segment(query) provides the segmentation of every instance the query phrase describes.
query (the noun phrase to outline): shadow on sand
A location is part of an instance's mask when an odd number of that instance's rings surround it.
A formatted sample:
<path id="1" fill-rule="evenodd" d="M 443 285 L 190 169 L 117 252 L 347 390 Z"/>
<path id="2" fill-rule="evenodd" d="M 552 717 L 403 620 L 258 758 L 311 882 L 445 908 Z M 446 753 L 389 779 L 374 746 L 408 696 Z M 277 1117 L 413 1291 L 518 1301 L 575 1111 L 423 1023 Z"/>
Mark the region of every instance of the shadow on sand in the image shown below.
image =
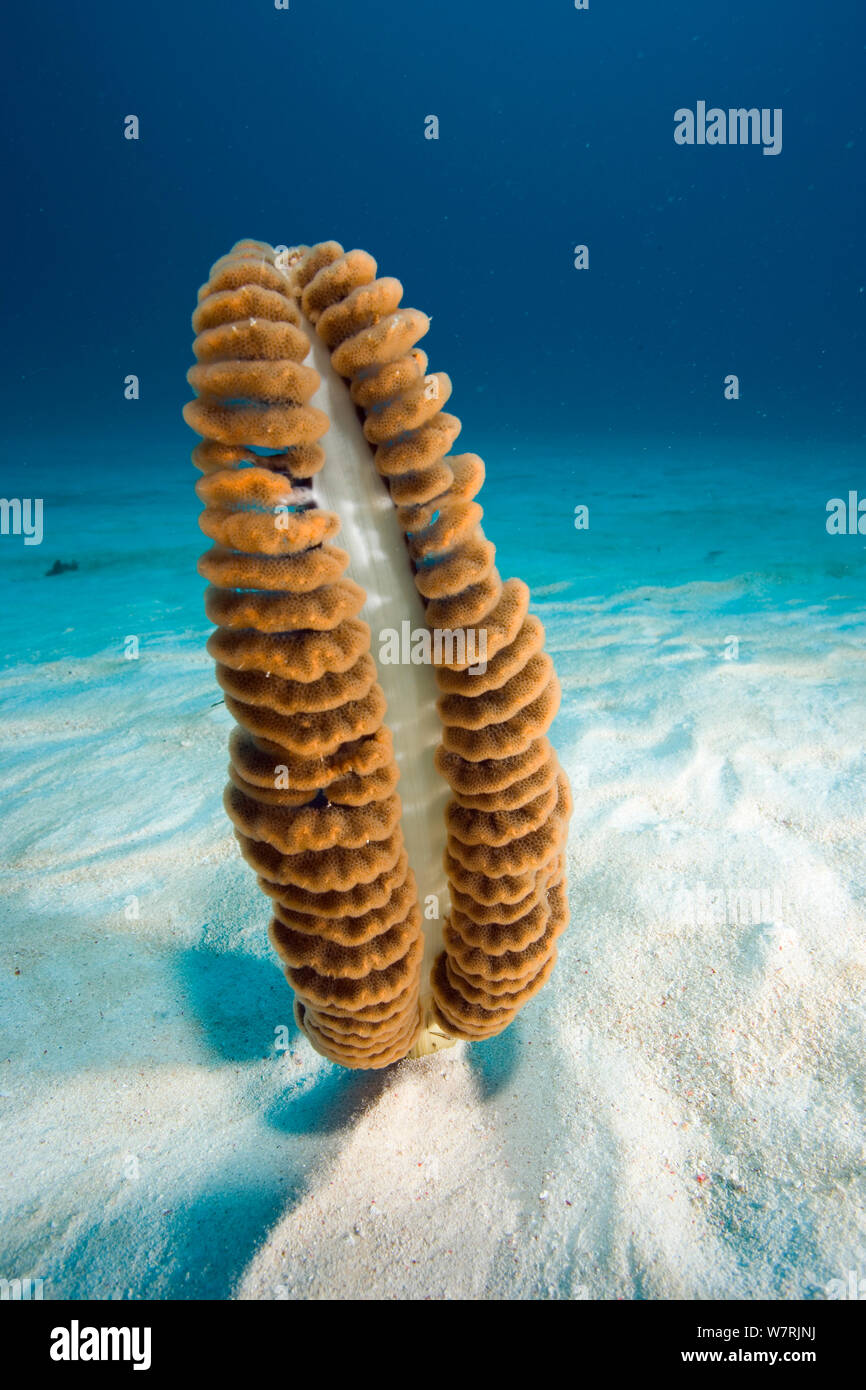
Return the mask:
<path id="1" fill-rule="evenodd" d="M 478 1083 L 479 1095 L 482 1101 L 491 1099 L 507 1086 L 519 1069 L 521 1058 L 521 1022 L 518 1018 L 502 1033 L 491 1039 L 469 1044 L 466 1051 L 466 1058 Z"/>

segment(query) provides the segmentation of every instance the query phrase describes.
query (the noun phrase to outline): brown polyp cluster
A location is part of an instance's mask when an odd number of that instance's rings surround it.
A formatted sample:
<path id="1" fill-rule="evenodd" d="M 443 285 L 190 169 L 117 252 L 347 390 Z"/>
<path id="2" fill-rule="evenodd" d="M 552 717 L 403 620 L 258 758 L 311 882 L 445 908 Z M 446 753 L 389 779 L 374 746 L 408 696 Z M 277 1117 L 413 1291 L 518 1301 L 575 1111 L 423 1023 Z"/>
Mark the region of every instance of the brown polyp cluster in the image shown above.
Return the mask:
<path id="1" fill-rule="evenodd" d="M 196 363 L 188 377 L 198 396 L 183 411 L 188 422 L 203 438 L 192 458 L 204 475 L 196 489 L 205 506 L 199 525 L 215 544 L 200 560 L 199 571 L 209 582 L 204 604 L 216 630 L 208 642 L 227 707 L 235 719 L 225 806 L 244 854 L 274 906 L 270 934 L 296 996 L 296 1019 L 321 1053 L 347 1067 L 380 1068 L 408 1053 L 420 1027 L 419 988 L 423 942 L 415 882 L 403 846 L 396 766 L 367 626 L 357 618 L 366 595 L 345 573 L 350 557 L 333 543 L 340 519 L 315 505 L 309 482 L 323 465 L 327 416 L 308 404 L 319 383 L 318 373 L 302 364 L 310 349 L 296 304 L 270 247 L 243 241 L 213 267 L 193 318 Z"/>
<path id="2" fill-rule="evenodd" d="M 376 263 L 369 255 L 328 242 L 318 245 L 297 261 L 291 275 L 305 316 L 328 347 L 335 370 L 350 382 L 351 397 L 364 416 L 364 432 L 396 507 L 431 630 L 463 630 L 467 649 L 478 653 L 482 633 L 486 639 L 486 670 L 444 661 L 436 669 L 443 734 L 436 764 L 454 793 L 447 810 L 447 868 L 453 908 L 444 930 L 445 949 L 434 965 L 432 987 L 440 1024 L 451 1035 L 479 1039 L 499 1033 L 548 979 L 556 959 L 556 941 L 568 922 L 563 851 L 572 804 L 568 784 L 546 735 L 561 696 L 539 619 L 528 613 L 529 591 L 520 580 L 503 581 L 495 567 L 495 550 L 481 529 L 482 510 L 475 499 L 484 478 L 484 463 L 474 454 L 449 455 L 461 423 L 442 409 L 452 391 L 447 375 L 427 372 L 427 357 L 416 345 L 430 326 L 426 315 L 401 307 L 402 287 L 394 278 L 376 278 Z"/>
<path id="3" fill-rule="evenodd" d="M 429 374 L 419 343 L 430 323 L 423 313 L 401 307 L 402 287 L 395 279 L 377 279 L 373 258 L 329 242 L 282 257 L 260 242 L 242 242 L 213 267 L 193 318 L 196 363 L 188 377 L 198 397 L 184 409 L 186 421 L 204 438 L 192 454 L 200 471 L 201 529 L 215 542 L 198 566 L 207 579 L 206 612 L 217 627 L 208 644 L 235 728 L 225 803 L 243 853 L 274 906 L 270 934 L 296 995 L 295 1016 L 318 1051 L 347 1067 L 381 1067 L 408 1054 L 419 1032 L 419 992 L 433 988 L 435 1023 L 449 1036 L 478 1039 L 500 1033 L 550 976 L 567 916 L 563 850 L 571 806 L 569 786 L 546 735 L 559 704 L 559 687 L 525 583 L 500 579 L 477 501 L 485 466 L 475 454 L 450 455 L 461 423 L 442 409 L 452 390 L 444 373 Z M 430 983 L 420 979 L 423 948 L 416 886 L 403 845 L 396 765 L 367 625 L 357 618 L 366 595 L 346 574 L 349 556 L 334 543 L 340 519 L 315 505 L 312 480 L 323 465 L 327 416 L 310 405 L 320 377 L 303 363 L 310 349 L 304 321 L 315 326 L 364 421 L 373 459 L 396 507 L 430 629 L 466 635 L 464 654 L 485 651 L 485 663 L 441 651 L 436 670 L 443 735 L 435 763 L 453 792 L 445 817 L 451 908 Z"/>

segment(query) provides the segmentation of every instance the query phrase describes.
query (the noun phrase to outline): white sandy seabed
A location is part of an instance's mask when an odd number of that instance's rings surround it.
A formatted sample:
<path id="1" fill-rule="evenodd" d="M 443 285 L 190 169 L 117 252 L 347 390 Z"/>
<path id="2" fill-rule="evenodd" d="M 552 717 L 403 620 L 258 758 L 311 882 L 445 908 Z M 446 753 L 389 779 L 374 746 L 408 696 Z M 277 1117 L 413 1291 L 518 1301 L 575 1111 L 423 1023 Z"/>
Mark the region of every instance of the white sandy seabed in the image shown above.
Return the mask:
<path id="1" fill-rule="evenodd" d="M 535 593 L 565 689 L 555 736 L 576 797 L 568 860 L 572 919 L 552 982 L 502 1037 L 373 1074 L 344 1073 L 316 1055 L 291 1022 L 291 996 L 266 941 L 267 906 L 238 853 L 220 803 L 228 724 L 199 635 L 145 644 L 137 662 L 112 653 L 12 669 L 3 675 L 5 849 L 0 1276 L 44 1278 L 45 1297 L 438 1298 L 824 1298 L 866 1276 L 864 1176 L 863 622 L 838 616 L 844 595 L 738 613 L 739 659 L 722 660 L 728 607 L 750 590 L 744 577 L 591 599 L 569 599 L 565 584 Z"/>

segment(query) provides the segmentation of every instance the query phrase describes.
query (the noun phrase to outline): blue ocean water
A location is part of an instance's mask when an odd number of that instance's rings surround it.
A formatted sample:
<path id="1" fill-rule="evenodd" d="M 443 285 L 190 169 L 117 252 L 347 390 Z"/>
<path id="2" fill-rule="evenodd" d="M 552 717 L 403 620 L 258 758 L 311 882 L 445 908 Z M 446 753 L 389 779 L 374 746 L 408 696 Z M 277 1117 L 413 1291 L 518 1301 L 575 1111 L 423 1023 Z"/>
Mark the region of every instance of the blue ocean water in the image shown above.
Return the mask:
<path id="1" fill-rule="evenodd" d="M 610 1086 L 639 1108 L 670 1062 L 690 1084 L 675 1092 L 708 1151 L 670 1160 L 665 1138 L 637 1161 L 622 1129 L 597 1139 L 605 1198 L 579 1166 L 584 1140 L 551 1131 L 551 1162 L 572 1166 L 600 1212 L 612 1190 L 610 1227 L 580 1267 L 580 1240 L 563 1226 L 547 1267 L 528 1254 L 519 1271 L 521 1296 L 573 1296 L 574 1269 L 594 1296 L 811 1296 L 847 1264 L 852 1224 L 827 1213 L 821 1182 L 828 1171 L 857 1211 L 861 1006 L 851 988 L 861 931 L 866 535 L 827 533 L 827 501 L 865 493 L 863 10 L 847 0 L 825 15 L 779 3 L 735 3 L 698 15 L 687 3 L 574 5 L 328 3 L 115 6 L 100 1 L 51 12 L 18 10 L 7 25 L 13 53 L 0 98 L 9 158 L 2 496 L 44 500 L 43 543 L 1 536 L 0 656 L 9 940 L 24 977 L 5 985 L 14 1065 L 6 1085 L 20 1125 L 7 1170 L 18 1175 L 0 1269 L 46 1271 L 64 1296 L 228 1296 L 274 1222 L 305 1194 L 305 1168 L 377 1093 L 301 1066 L 294 1090 L 265 1078 L 260 1022 L 279 986 L 219 805 L 227 722 L 206 654 L 191 434 L 182 421 L 195 294 L 211 263 L 241 237 L 364 246 L 433 320 L 424 349 L 452 379 L 463 448 L 486 459 L 485 520 L 501 572 L 528 580 L 564 689 L 553 736 L 576 793 L 573 928 L 547 1018 L 562 1070 L 593 1114 Z M 795 965 L 783 988 L 795 999 L 775 1036 L 776 928 L 670 946 L 669 908 L 675 885 L 785 883 Z M 647 1270 L 665 1244 L 667 1209 L 647 1211 L 643 1234 L 622 1236 L 639 1204 L 625 1176 L 634 1162 L 650 1186 L 671 1161 L 685 1183 L 698 1163 L 727 1174 L 734 1158 L 753 1167 L 765 1218 L 743 1217 L 731 1178 L 682 1245 L 701 1271 L 667 1250 L 657 1284 Z M 674 111 L 699 103 L 784 110 L 783 151 L 676 145 Z M 781 1057 L 798 1037 L 808 1081 L 744 1092 L 748 1043 L 729 1055 L 720 1018 L 741 1004 Z M 532 1107 L 531 1035 L 523 1031 L 472 1062 L 485 1119 L 507 1094 L 515 1126 Z M 116 1098 L 144 1075 L 155 1099 L 147 1139 L 152 1184 L 130 1196 L 116 1183 L 138 1114 Z M 699 960 L 713 975 L 732 951 L 725 999 L 699 993 L 663 1033 L 649 1005 Z M 204 1146 L 192 1172 L 174 1121 L 191 1076 L 202 1089 L 201 1115 L 183 1115 Z M 514 1140 L 514 1182 L 537 1198 L 535 1158 Z M 32 1155 L 64 1125 L 78 1137 L 44 1170 Z M 683 1041 L 689 1033 L 710 1039 L 712 1085 Z M 801 1089 L 816 1098 L 826 1149 L 801 1116 Z M 226 1109 L 240 1116 L 241 1160 L 221 1127 Z M 749 1108 L 761 1112 L 763 1149 L 739 1127 Z M 130 896 L 152 905 L 139 929 L 122 916 Z M 801 1138 L 801 1168 L 785 1168 L 788 1134 Z M 304 1152 L 283 1182 L 287 1134 Z M 569 1007 L 599 1032 L 584 1046 Z M 627 1038 L 633 999 L 645 1048 Z M 56 1075 L 82 1088 L 61 1104 Z M 139 376 L 140 399 L 123 398 L 127 374 Z M 123 139 L 127 115 L 139 116 L 140 139 Z M 739 377 L 739 399 L 724 398 L 728 374 Z M 589 269 L 574 268 L 576 246 L 588 247 Z M 168 1251 L 158 1277 L 149 1250 Z"/>
<path id="2" fill-rule="evenodd" d="M 787 4 L 733 5 L 697 17 L 683 4 L 574 7 L 441 3 L 433 25 L 388 3 L 251 6 L 241 19 L 228 1 L 183 9 L 159 1 L 145 9 L 94 3 L 65 10 L 48 26 L 23 10 L 11 20 L 10 41 L 21 56 L 2 92 L 15 215 L 4 227 L 15 272 L 8 279 L 3 495 L 44 497 L 45 539 L 37 555 L 2 537 L 7 615 L 56 609 L 55 620 L 32 620 L 20 646 L 9 632 L 2 659 L 43 651 L 68 604 L 79 650 L 99 649 L 133 620 L 111 605 L 126 564 L 151 554 L 134 629 L 152 630 L 164 606 L 194 623 L 194 586 L 171 583 L 169 549 L 190 527 L 189 433 L 181 423 L 194 293 L 212 261 L 242 235 L 292 243 L 331 237 L 373 250 L 384 273 L 402 276 L 408 301 L 431 313 L 430 362 L 452 376 L 465 446 L 488 460 L 485 500 L 501 548 L 514 541 L 533 584 L 660 576 L 695 575 L 707 553 L 724 569 L 739 545 L 748 570 L 808 565 L 804 552 L 857 564 L 857 539 L 826 539 L 821 520 L 826 499 L 858 486 L 862 444 L 864 136 L 858 76 L 866 30 L 860 6 L 844 0 L 825 24 Z M 783 150 L 771 158 L 755 147 L 677 146 L 673 111 L 702 101 L 783 110 Z M 44 604 L 21 584 L 46 558 L 79 563 L 79 571 L 47 580 Z M 571 519 L 578 503 L 592 504 L 591 530 L 576 541 Z M 140 400 L 123 399 L 127 374 L 139 375 Z M 139 116 L 139 140 L 124 139 L 126 115 Z M 740 399 L 724 399 L 727 374 L 739 376 Z M 589 270 L 574 269 L 575 246 L 588 246 Z M 424 138 L 429 113 L 439 117 L 439 139 Z"/>
<path id="3" fill-rule="evenodd" d="M 862 473 L 860 447 L 833 443 L 817 457 L 812 446 L 721 444 L 665 445 L 613 439 L 572 441 L 547 435 L 515 443 L 509 435 L 483 431 L 460 442 L 481 451 L 486 461 L 485 512 L 502 573 L 523 576 L 538 599 L 556 594 L 558 604 L 643 589 L 674 590 L 686 584 L 717 585 L 722 605 L 731 604 L 723 586 L 735 581 L 742 587 L 744 603 L 769 609 L 790 603 L 825 602 L 832 593 L 854 611 L 863 603 L 866 578 L 866 539 L 861 535 L 828 533 L 828 499 L 841 499 L 847 511 L 850 490 Z M 132 442 L 123 454 L 128 475 L 121 503 L 111 489 L 83 490 L 82 479 L 92 468 L 108 475 L 116 465 L 116 445 L 99 438 L 86 449 L 71 442 L 40 462 L 40 449 L 23 448 L 20 457 L 45 496 L 43 544 L 27 547 L 21 538 L 6 537 L 4 576 L 8 601 L 0 612 L 0 666 L 122 652 L 127 635 L 136 635 L 142 645 L 200 641 L 210 629 L 202 611 L 203 584 L 194 569 L 204 543 L 195 521 L 200 507 L 192 489 L 197 476 L 179 446 L 171 462 Z M 76 564 L 76 570 L 48 576 L 56 561 Z M 586 506 L 586 525 L 575 513 Z"/>

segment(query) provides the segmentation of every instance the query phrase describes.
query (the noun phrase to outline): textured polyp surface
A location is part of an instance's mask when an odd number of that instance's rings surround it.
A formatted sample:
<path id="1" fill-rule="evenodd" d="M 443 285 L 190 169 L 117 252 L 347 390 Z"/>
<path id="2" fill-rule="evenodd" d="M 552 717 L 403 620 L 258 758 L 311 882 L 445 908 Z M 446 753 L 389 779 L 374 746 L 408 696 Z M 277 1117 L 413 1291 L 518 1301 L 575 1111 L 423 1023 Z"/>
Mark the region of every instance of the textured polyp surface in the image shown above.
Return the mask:
<path id="1" fill-rule="evenodd" d="M 486 670 L 474 671 L 469 661 L 446 663 L 437 668 L 442 741 L 435 763 L 454 793 L 445 813 L 452 911 L 444 929 L 444 952 L 435 964 L 431 982 L 440 1024 L 453 1035 L 477 1038 L 499 1032 L 548 977 L 555 961 L 555 941 L 567 923 L 562 853 L 571 807 L 569 787 L 545 735 L 559 704 L 559 686 L 549 657 L 543 653 L 544 631 L 539 619 L 528 614 L 528 590 L 518 581 L 502 581 L 494 565 L 495 550 L 481 530 L 482 508 L 474 501 L 484 477 L 483 463 L 473 455 L 449 456 L 460 422 L 442 409 L 452 392 L 445 374 L 427 372 L 427 357 L 415 346 L 430 324 L 425 315 L 400 307 L 402 294 L 395 280 L 378 280 L 371 257 L 325 242 L 300 259 L 292 272 L 302 310 L 331 350 L 333 366 L 349 381 L 352 400 L 365 413 L 364 435 L 375 448 L 374 463 L 388 483 L 431 629 L 470 629 L 486 638 Z"/>
<path id="2" fill-rule="evenodd" d="M 500 577 L 476 497 L 484 479 L 484 463 L 474 454 L 450 455 L 461 422 L 443 410 L 453 387 L 444 373 L 432 373 L 417 343 L 430 326 L 425 314 L 401 307 L 402 287 L 394 278 L 377 279 L 374 259 L 333 242 L 291 253 L 279 265 L 270 246 L 246 241 L 214 266 L 194 314 L 196 365 L 188 375 L 197 395 L 184 414 L 203 439 L 194 452 L 204 532 L 215 542 L 199 564 L 209 583 L 205 608 L 218 627 L 208 643 L 227 706 L 237 720 L 225 804 L 245 856 L 274 904 L 270 935 L 296 996 L 295 1018 L 319 1052 L 347 1067 L 382 1067 L 412 1051 L 422 1022 L 451 1037 L 484 1038 L 501 1031 L 550 976 L 567 913 L 562 853 L 572 801 L 546 732 L 559 704 L 559 688 L 525 584 Z M 367 528 L 371 550 L 394 525 L 405 540 L 406 573 L 414 577 L 405 606 L 435 631 L 463 629 L 465 648 L 447 644 L 435 659 L 438 699 L 423 699 L 431 685 L 420 681 L 413 729 L 398 721 L 396 760 L 367 626 L 358 615 L 377 589 L 400 588 L 404 578 L 365 567 L 369 591 L 346 576 L 349 554 L 333 542 L 343 521 L 355 556 Z M 449 912 L 423 940 L 415 867 L 426 891 L 440 871 Z M 347 408 L 362 415 L 361 451 L 347 451 Z M 384 481 L 375 489 L 347 471 L 367 467 Z M 337 420 L 331 471 L 324 433 Z M 395 789 L 401 768 L 410 796 L 405 808 Z M 427 726 L 441 735 L 434 759 Z M 434 865 L 428 862 L 433 845 L 446 847 Z M 412 680 L 411 667 L 388 679 Z M 309 363 L 311 325 L 318 344 Z"/>
<path id="3" fill-rule="evenodd" d="M 216 542 L 198 566 L 210 583 L 205 609 L 217 628 L 209 644 L 227 705 L 239 725 L 230 742 L 231 765 L 224 803 L 243 852 L 274 902 L 270 935 L 299 1001 L 298 1019 L 318 1050 L 345 1066 L 381 1067 L 409 1050 L 420 1025 L 419 994 L 422 942 L 415 881 L 403 849 L 394 747 L 382 723 L 385 709 L 366 625 L 357 619 L 366 595 L 345 573 L 350 557 L 332 542 L 340 519 L 316 506 L 309 484 L 325 458 L 318 441 L 328 428 L 328 416 L 308 404 L 320 381 L 317 371 L 301 365 L 310 348 L 296 305 L 270 248 L 244 242 L 213 268 L 194 316 L 196 365 L 188 376 L 198 396 L 184 411 L 188 422 L 205 437 L 194 458 L 204 474 L 196 489 L 205 506 L 201 529 Z M 250 447 L 264 445 L 281 452 L 262 457 Z"/>

